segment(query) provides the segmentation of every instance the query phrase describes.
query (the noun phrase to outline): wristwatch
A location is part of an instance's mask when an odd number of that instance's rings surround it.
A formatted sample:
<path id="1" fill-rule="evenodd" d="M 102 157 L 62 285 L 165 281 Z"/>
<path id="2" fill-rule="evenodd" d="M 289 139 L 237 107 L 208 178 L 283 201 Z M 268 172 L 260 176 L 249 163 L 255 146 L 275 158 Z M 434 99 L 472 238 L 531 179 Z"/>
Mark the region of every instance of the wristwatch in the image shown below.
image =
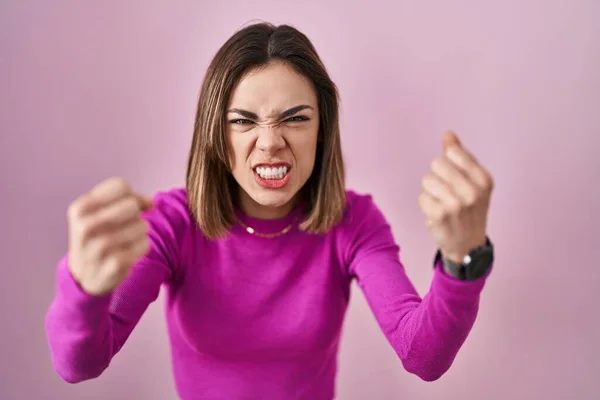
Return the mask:
<path id="1" fill-rule="evenodd" d="M 437 251 L 434 261 L 434 266 L 438 264 L 441 259 L 445 272 L 455 278 L 464 281 L 469 281 L 478 279 L 485 275 L 488 272 L 492 265 L 494 260 L 494 248 L 489 238 L 486 238 L 486 244 L 473 250 L 464 257 L 461 264 L 457 264 L 443 257 L 440 250 Z"/>

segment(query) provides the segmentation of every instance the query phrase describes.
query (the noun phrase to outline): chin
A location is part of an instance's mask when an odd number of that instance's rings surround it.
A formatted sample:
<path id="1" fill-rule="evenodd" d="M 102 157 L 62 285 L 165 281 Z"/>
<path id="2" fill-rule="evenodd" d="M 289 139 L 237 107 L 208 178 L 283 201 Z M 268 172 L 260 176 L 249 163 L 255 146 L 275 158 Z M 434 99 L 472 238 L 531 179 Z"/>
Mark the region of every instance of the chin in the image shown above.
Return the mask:
<path id="1" fill-rule="evenodd" d="M 258 172 L 254 171 L 248 182 L 248 188 L 251 190 L 247 192 L 252 200 L 257 204 L 263 207 L 276 208 L 283 207 L 289 204 L 293 200 L 299 189 L 297 177 L 294 173 L 280 170 L 278 175 L 265 175 L 261 176 Z"/>
<path id="2" fill-rule="evenodd" d="M 291 201 L 292 201 L 296 193 L 291 191 L 271 190 L 261 188 L 257 188 L 251 195 L 252 200 L 261 206 L 266 207 L 278 208 L 287 205 Z"/>
<path id="3" fill-rule="evenodd" d="M 243 198 L 241 202 L 248 201 L 247 206 L 252 207 L 259 206 L 252 212 L 264 213 L 271 216 L 281 214 L 281 212 L 286 211 L 289 206 L 295 199 L 302 186 L 296 175 L 292 174 L 281 174 L 278 176 L 266 176 L 262 179 L 256 172 L 245 176 L 237 182 L 244 182 L 240 186 Z"/>

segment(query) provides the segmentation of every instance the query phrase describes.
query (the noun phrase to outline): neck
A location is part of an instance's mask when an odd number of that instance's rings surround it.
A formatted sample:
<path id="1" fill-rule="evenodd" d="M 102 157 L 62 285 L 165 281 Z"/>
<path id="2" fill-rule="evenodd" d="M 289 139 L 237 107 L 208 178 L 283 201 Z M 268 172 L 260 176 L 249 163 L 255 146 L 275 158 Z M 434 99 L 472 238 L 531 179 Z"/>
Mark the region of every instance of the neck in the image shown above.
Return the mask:
<path id="1" fill-rule="evenodd" d="M 293 210 L 297 203 L 297 196 L 287 203 L 280 206 L 267 206 L 259 204 L 252 199 L 245 193 L 240 196 L 239 206 L 241 211 L 249 217 L 264 220 L 272 220 L 281 219 L 285 217 Z"/>

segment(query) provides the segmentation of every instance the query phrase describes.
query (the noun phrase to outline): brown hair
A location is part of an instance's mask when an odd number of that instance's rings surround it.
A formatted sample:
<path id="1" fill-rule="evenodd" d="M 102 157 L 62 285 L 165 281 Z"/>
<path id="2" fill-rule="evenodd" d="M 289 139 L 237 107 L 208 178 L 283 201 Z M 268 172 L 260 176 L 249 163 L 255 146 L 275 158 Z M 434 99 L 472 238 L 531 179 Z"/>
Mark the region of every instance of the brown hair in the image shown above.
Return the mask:
<path id="1" fill-rule="evenodd" d="M 288 25 L 275 26 L 269 23 L 259 23 L 245 27 L 234 34 L 218 51 L 208 68 L 201 88 L 196 115 L 194 131 L 188 162 L 186 184 L 191 211 L 200 228 L 207 237 L 214 239 L 223 236 L 235 221 L 234 207 L 233 203 L 237 194 L 237 184 L 230 172 L 230 153 L 226 132 L 226 110 L 232 91 L 243 76 L 252 69 L 263 66 L 273 61 L 285 62 L 312 82 L 317 94 L 320 118 L 316 159 L 313 173 L 301 190 L 304 202 L 306 219 L 301 223 L 300 228 L 312 233 L 325 233 L 342 218 L 345 205 L 345 177 L 339 130 L 339 98 L 337 88 L 330 78 L 321 60 L 311 42 L 303 33 Z"/>

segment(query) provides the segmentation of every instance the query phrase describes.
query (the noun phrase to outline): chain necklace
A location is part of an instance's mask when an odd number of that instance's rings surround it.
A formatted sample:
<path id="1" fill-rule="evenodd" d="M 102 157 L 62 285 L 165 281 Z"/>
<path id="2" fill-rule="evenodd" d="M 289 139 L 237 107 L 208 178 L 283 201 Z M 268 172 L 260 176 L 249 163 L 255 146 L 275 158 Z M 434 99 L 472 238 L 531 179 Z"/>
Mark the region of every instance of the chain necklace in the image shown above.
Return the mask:
<path id="1" fill-rule="evenodd" d="M 246 232 L 252 235 L 264 238 L 273 238 L 278 237 L 284 235 L 290 231 L 294 225 L 298 218 L 296 218 L 288 225 L 285 228 L 278 232 L 272 233 L 262 233 L 258 232 L 253 228 L 249 226 L 243 222 L 238 218 L 236 218 L 238 223 L 246 230 Z"/>

